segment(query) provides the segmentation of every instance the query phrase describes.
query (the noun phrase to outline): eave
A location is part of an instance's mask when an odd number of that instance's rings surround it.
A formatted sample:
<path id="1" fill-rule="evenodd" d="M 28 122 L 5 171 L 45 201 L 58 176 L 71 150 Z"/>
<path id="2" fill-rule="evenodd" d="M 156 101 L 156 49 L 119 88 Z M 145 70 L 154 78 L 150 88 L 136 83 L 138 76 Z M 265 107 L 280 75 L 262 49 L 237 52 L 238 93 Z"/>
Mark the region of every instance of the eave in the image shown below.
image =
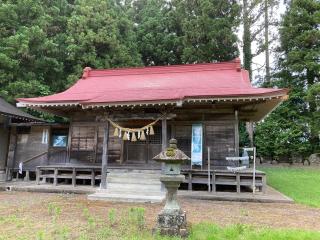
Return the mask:
<path id="1" fill-rule="evenodd" d="M 189 98 L 174 100 L 153 101 L 135 102 L 126 102 L 104 103 L 90 103 L 68 102 L 42 103 L 22 102 L 18 103 L 17 106 L 31 108 L 40 111 L 46 112 L 65 117 L 69 115 L 71 110 L 75 111 L 107 109 L 110 111 L 113 109 L 132 108 L 155 108 L 160 107 L 181 108 L 195 104 L 205 104 L 203 105 L 212 104 L 224 104 L 237 105 L 242 106 L 238 109 L 243 112 L 250 111 L 255 111 L 254 115 L 248 116 L 242 120 L 249 121 L 260 121 L 277 106 L 283 101 L 287 99 L 287 91 L 281 91 L 276 94 L 248 96 L 221 97 Z"/>

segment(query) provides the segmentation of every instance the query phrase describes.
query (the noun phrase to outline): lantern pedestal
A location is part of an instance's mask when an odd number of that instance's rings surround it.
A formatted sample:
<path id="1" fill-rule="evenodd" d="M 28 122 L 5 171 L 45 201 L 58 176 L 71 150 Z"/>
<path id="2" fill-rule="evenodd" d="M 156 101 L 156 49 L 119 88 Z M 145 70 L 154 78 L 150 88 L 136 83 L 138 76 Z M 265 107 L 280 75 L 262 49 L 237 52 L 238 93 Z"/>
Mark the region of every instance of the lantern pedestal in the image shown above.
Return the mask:
<path id="1" fill-rule="evenodd" d="M 156 229 L 161 235 L 165 235 L 186 237 L 188 234 L 187 230 L 187 226 L 186 213 L 182 211 L 177 201 L 177 191 L 180 185 L 180 183 L 184 181 L 185 177 L 182 175 L 164 175 L 159 179 L 165 186 L 167 190 L 166 203 L 164 208 L 159 214 L 157 220 L 157 224 Z"/>

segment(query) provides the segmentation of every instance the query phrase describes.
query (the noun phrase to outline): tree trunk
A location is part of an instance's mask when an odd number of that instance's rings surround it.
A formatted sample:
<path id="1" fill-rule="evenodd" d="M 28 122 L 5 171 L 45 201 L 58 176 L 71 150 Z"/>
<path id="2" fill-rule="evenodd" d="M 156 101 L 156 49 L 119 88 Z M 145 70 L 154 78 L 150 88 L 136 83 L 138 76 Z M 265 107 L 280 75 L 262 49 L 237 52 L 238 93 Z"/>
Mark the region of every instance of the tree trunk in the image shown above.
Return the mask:
<path id="1" fill-rule="evenodd" d="M 268 85 L 270 84 L 270 68 L 269 45 L 269 23 L 268 4 L 268 0 L 265 0 L 265 4 L 264 8 L 265 14 L 265 24 L 264 22 L 265 28 L 265 65 L 266 63 L 265 68 L 266 72 L 265 79 L 265 84 Z"/>
<path id="2" fill-rule="evenodd" d="M 251 81 L 252 75 L 252 71 L 251 66 L 252 60 L 251 41 L 250 21 L 249 17 L 248 8 L 248 2 L 247 0 L 243 0 L 243 25 L 244 29 L 243 36 L 243 56 L 244 68 L 249 71 L 249 76 Z"/>

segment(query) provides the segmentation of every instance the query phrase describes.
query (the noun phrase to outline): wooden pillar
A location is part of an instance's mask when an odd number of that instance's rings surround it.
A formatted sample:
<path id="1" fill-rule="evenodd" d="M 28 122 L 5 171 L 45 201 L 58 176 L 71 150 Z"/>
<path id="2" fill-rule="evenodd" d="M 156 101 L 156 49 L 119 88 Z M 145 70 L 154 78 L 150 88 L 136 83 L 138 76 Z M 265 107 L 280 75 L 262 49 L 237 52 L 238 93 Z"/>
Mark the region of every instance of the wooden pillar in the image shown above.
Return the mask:
<path id="1" fill-rule="evenodd" d="M 38 167 L 36 167 L 36 184 L 39 185 L 40 183 L 40 179 L 41 169 Z"/>
<path id="2" fill-rule="evenodd" d="M 162 151 L 164 151 L 167 147 L 167 120 L 168 119 L 164 118 L 162 120 Z M 163 173 L 165 168 L 165 164 L 163 163 L 161 163 L 161 172 Z M 165 184 L 161 183 L 161 191 L 164 191 L 165 189 L 164 185 Z"/>
<path id="3" fill-rule="evenodd" d="M 164 151 L 167 147 L 167 120 L 168 119 L 164 118 L 162 120 L 162 151 Z"/>
<path id="4" fill-rule="evenodd" d="M 95 185 L 95 172 L 92 168 L 91 173 L 91 186 L 94 187 Z"/>
<path id="5" fill-rule="evenodd" d="M 239 123 L 238 114 L 238 110 L 235 110 L 234 114 L 235 116 L 234 126 L 235 134 L 235 155 L 238 156 L 239 156 Z"/>
<path id="6" fill-rule="evenodd" d="M 107 175 L 107 171 L 108 155 L 108 149 L 109 131 L 109 122 L 107 121 L 105 126 L 104 129 L 103 147 L 102 159 L 101 176 L 101 189 L 106 189 L 107 187 L 107 183 L 106 179 Z"/>
<path id="7" fill-rule="evenodd" d="M 240 193 L 241 191 L 241 189 L 240 180 L 241 182 L 240 178 L 240 174 L 238 173 L 236 173 L 236 184 L 237 182 L 236 187 L 237 193 Z"/>
<path id="8" fill-rule="evenodd" d="M 192 173 L 191 170 L 188 174 L 188 191 L 192 191 Z"/>
<path id="9" fill-rule="evenodd" d="M 12 127 L 11 130 L 9 142 L 8 152 L 7 157 L 7 161 L 6 166 L 8 170 L 8 171 L 6 172 L 11 173 L 10 176 L 7 175 L 6 178 L 6 180 L 10 180 L 14 177 L 11 174 L 13 174 L 13 170 L 15 163 L 15 155 L 16 151 L 17 141 L 16 127 Z"/>
<path id="10" fill-rule="evenodd" d="M 76 170 L 77 169 L 73 168 L 72 175 L 72 186 L 75 187 L 76 185 Z"/>
<path id="11" fill-rule="evenodd" d="M 73 125 L 71 122 L 69 125 L 68 138 L 68 140 L 67 153 L 65 161 L 67 164 L 67 162 L 70 163 L 71 154 L 71 150 L 72 134 Z"/>
<path id="12" fill-rule="evenodd" d="M 54 174 L 53 185 L 56 186 L 57 186 L 58 182 L 58 168 L 55 168 L 54 170 Z"/>
<path id="13" fill-rule="evenodd" d="M 26 172 L 26 174 L 24 180 L 25 181 L 30 181 L 30 174 L 29 170 L 24 171 Z"/>

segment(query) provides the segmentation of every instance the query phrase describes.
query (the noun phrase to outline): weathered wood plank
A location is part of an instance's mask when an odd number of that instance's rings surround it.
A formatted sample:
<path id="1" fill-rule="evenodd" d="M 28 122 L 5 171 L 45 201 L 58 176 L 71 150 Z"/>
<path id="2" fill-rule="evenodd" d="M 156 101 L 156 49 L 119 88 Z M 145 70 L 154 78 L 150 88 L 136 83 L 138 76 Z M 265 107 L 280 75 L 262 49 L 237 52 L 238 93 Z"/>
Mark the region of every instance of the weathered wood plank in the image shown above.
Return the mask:
<path id="1" fill-rule="evenodd" d="M 104 129 L 104 135 L 103 148 L 102 159 L 101 176 L 101 187 L 102 189 L 106 189 L 107 188 L 107 184 L 106 180 L 107 176 L 107 172 L 108 154 L 108 149 L 109 131 L 109 122 L 106 122 L 106 125 Z"/>

